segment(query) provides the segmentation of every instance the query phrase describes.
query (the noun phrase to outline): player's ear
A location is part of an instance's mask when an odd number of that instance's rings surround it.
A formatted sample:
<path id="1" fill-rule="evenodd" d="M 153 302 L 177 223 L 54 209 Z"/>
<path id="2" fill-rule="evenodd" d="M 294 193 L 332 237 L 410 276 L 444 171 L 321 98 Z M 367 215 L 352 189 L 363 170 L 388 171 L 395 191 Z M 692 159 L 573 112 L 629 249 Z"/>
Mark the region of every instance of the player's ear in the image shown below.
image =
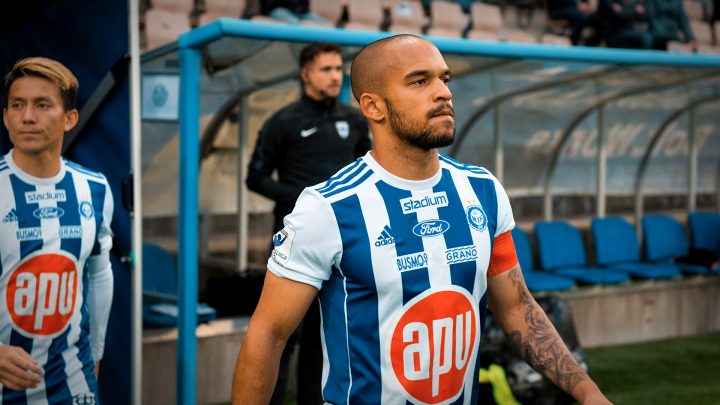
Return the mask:
<path id="1" fill-rule="evenodd" d="M 383 98 L 378 95 L 370 93 L 363 93 L 360 97 L 359 104 L 362 114 L 368 119 L 375 122 L 380 122 L 385 119 L 387 112 L 386 104 Z"/>
<path id="2" fill-rule="evenodd" d="M 68 132 L 74 128 L 78 121 L 78 110 L 76 109 L 71 109 L 73 110 L 66 111 L 65 114 L 65 119 L 66 117 L 64 128 L 64 132 Z"/>

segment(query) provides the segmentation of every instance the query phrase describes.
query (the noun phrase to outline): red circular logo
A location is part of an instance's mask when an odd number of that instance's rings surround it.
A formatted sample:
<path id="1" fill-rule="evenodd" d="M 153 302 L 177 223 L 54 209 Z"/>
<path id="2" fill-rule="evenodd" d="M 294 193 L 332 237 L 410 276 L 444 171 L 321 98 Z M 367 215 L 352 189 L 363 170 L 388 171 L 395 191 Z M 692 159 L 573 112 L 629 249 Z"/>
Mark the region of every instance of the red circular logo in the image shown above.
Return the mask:
<path id="1" fill-rule="evenodd" d="M 57 253 L 46 253 L 30 257 L 18 266 L 10 277 L 6 291 L 6 303 L 8 311 L 15 326 L 28 335 L 49 337 L 57 334 L 65 329 L 75 309 L 78 278 L 78 274 L 74 260 L 65 255 Z"/>
<path id="2" fill-rule="evenodd" d="M 478 312 L 471 296 L 464 290 L 458 289 L 430 292 L 420 295 L 408 303 L 405 310 L 393 330 L 390 346 L 391 363 L 396 377 L 403 388 L 415 401 L 427 404 L 436 404 L 456 399 L 462 391 L 465 380 L 468 364 L 472 362 L 475 348 L 479 338 Z"/>

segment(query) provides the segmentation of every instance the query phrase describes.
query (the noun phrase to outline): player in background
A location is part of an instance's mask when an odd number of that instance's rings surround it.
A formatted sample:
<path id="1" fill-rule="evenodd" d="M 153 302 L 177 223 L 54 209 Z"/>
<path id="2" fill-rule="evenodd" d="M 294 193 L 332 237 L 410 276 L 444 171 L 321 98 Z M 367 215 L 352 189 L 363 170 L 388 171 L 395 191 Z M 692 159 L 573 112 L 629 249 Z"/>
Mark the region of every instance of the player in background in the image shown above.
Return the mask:
<path id="1" fill-rule="evenodd" d="M 76 106 L 78 80 L 63 64 L 51 59 L 36 57 L 18 61 L 5 78 L 3 120 L 14 148 L 0 160 L 0 404 L 56 403 L 63 404 L 95 404 L 98 400 L 97 371 L 104 349 L 104 342 L 113 293 L 113 277 L 109 256 L 112 243 L 111 221 L 113 210 L 111 190 L 104 176 L 61 157 L 63 136 L 79 121 Z"/>
<path id="2" fill-rule="evenodd" d="M 351 69 L 352 89 L 374 137 L 374 149 L 359 161 L 343 169 L 326 182 L 305 190 L 277 236 L 260 301 L 252 318 L 239 355 L 233 385 L 233 404 L 266 404 L 271 394 L 283 345 L 317 293 L 320 299 L 325 359 L 323 374 L 323 398 L 329 404 L 476 404 L 478 387 L 478 355 L 486 303 L 521 357 L 584 405 L 605 405 L 610 403 L 576 361 L 525 286 L 510 233 L 515 224 L 507 195 L 497 179 L 481 167 L 463 164 L 438 153 L 438 148 L 451 144 L 455 132 L 449 69 L 438 49 L 431 42 L 413 35 L 397 35 L 369 44 L 356 56 Z"/>

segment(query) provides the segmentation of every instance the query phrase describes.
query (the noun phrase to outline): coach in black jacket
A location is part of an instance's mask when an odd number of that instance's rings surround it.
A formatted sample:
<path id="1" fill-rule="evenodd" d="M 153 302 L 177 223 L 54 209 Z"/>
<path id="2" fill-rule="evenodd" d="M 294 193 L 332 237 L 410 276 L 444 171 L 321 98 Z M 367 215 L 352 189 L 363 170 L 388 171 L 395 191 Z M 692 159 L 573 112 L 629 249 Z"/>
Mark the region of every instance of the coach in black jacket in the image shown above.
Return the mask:
<path id="1" fill-rule="evenodd" d="M 283 228 L 283 218 L 291 212 L 297 199 L 304 188 L 323 182 L 340 169 L 366 153 L 371 146 L 368 124 L 359 111 L 336 101 L 341 89 L 343 77 L 343 66 L 341 50 L 337 45 L 325 43 L 311 43 L 300 52 L 300 69 L 303 91 L 301 98 L 278 111 L 262 127 L 249 167 L 246 183 L 249 189 L 275 201 L 274 214 L 274 234 Z M 319 310 L 316 305 L 309 310 L 303 323 L 301 338 L 298 371 L 298 405 L 323 403 L 320 391 L 323 358 L 320 343 Z M 292 351 L 292 345 L 288 344 L 284 353 L 279 377 L 272 403 L 282 404 L 285 391 L 284 385 L 287 374 L 287 358 Z M 276 169 L 278 175 L 276 180 L 271 177 Z"/>

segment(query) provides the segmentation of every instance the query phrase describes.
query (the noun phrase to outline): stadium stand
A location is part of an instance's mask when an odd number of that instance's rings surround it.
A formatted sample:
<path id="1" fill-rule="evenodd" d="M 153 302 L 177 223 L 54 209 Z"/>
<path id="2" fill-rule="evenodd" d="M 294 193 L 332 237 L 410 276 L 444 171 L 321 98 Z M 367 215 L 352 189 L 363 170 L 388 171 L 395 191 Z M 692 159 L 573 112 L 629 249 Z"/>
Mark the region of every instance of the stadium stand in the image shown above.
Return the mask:
<path id="1" fill-rule="evenodd" d="M 540 42 L 547 45 L 570 46 L 572 45 L 570 39 L 566 36 L 550 33 L 542 33 L 541 36 Z"/>
<path id="2" fill-rule="evenodd" d="M 384 22 L 384 12 L 380 0 L 349 0 L 347 6 L 347 11 L 348 19 L 344 26 L 345 29 L 358 30 L 377 31 L 381 29 Z"/>
<path id="3" fill-rule="evenodd" d="M 204 9 L 199 18 L 199 24 L 202 25 L 212 22 L 221 17 L 238 18 L 242 16 L 246 6 L 245 0 L 204 0 Z"/>
<path id="4" fill-rule="evenodd" d="M 483 3 L 472 3 L 471 12 L 472 27 L 467 35 L 468 38 L 480 40 L 517 42 L 526 43 L 531 43 L 538 42 L 534 35 L 522 30 L 513 29 L 505 27 L 500 6 Z"/>
<path id="5" fill-rule="evenodd" d="M 571 279 L 557 275 L 549 274 L 545 272 L 535 270 L 532 251 L 529 236 L 524 230 L 516 226 L 512 231 L 512 236 L 518 258 L 527 287 L 532 292 L 542 292 L 566 290 L 574 287 L 574 283 Z"/>
<path id="6" fill-rule="evenodd" d="M 605 217 L 603 218 L 593 218 L 591 222 L 591 232 L 595 255 L 595 261 L 599 266 L 603 266 L 616 271 L 624 272 L 637 279 L 663 279 L 676 277 L 680 275 L 680 269 L 673 265 L 642 262 L 640 255 L 640 248 L 635 228 L 622 217 Z"/>
<path id="7" fill-rule="evenodd" d="M 389 7 L 390 21 L 388 31 L 396 33 L 423 34 L 426 21 L 421 2 L 415 1 L 399 1 L 397 2 L 391 2 Z"/>
<path id="8" fill-rule="evenodd" d="M 501 37 L 503 29 L 503 20 L 500 7 L 496 5 L 481 3 L 474 3 L 471 7 L 471 15 L 472 27 L 467 36 L 468 38 L 480 40 L 498 41 Z"/>
<path id="9" fill-rule="evenodd" d="M 467 15 L 463 12 L 460 4 L 453 2 L 441 0 L 433 0 L 430 6 L 431 14 L 431 24 L 427 32 L 428 35 L 458 38 L 463 37 L 470 21 Z"/>
<path id="10" fill-rule="evenodd" d="M 346 1 L 330 0 L 310 0 L 309 5 L 311 11 L 326 19 L 331 22 L 334 26 L 338 26 L 343 16 Z"/>
<path id="11" fill-rule="evenodd" d="M 142 250 L 143 264 L 143 322 L 146 327 L 164 327 L 177 325 L 178 318 L 177 297 L 177 272 L 174 259 L 168 251 L 158 245 L 145 243 Z M 198 323 L 204 323 L 216 319 L 216 310 L 206 304 L 199 303 L 197 309 Z"/>
<path id="12" fill-rule="evenodd" d="M 572 279 L 580 284 L 601 285 L 622 283 L 630 279 L 629 274 L 608 269 L 590 266 L 586 257 L 584 242 L 580 230 L 569 223 L 562 221 L 542 221 L 535 224 L 535 232 L 541 269 Z"/>
<path id="13" fill-rule="evenodd" d="M 641 220 L 642 226 L 644 254 L 647 260 L 651 262 L 660 263 L 671 264 L 679 268 L 683 273 L 694 274 L 709 274 L 711 270 L 709 266 L 683 262 L 690 260 L 688 239 L 683 224 L 671 216 L 663 214 L 645 215 Z"/>
<path id="14" fill-rule="evenodd" d="M 158 10 L 150 9 L 145 16 L 145 45 L 146 49 L 152 49 L 171 42 L 176 41 L 178 36 L 184 32 L 187 32 L 191 27 L 188 14 L 165 10 Z"/>

